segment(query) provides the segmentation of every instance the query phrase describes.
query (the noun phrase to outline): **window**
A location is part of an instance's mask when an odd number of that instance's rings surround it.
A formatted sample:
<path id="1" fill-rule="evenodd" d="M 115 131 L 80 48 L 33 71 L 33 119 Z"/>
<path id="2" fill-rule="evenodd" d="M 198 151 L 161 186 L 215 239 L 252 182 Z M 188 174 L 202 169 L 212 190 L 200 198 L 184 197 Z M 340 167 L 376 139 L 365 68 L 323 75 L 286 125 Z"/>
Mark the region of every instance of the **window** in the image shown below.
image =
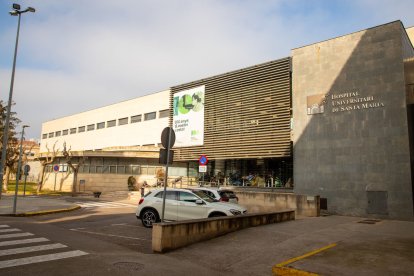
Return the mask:
<path id="1" fill-rule="evenodd" d="M 142 115 L 134 115 L 136 116 L 131 116 L 131 122 L 129 123 L 134 123 L 141 122 L 142 118 Z"/>
<path id="2" fill-rule="evenodd" d="M 182 201 L 190 202 L 194 202 L 198 199 L 199 199 L 198 197 L 192 194 L 185 192 L 179 192 L 179 200 Z"/>
<path id="3" fill-rule="evenodd" d="M 105 122 L 99 122 L 101 123 L 97 123 L 97 129 L 101 129 L 105 128 Z"/>
<path id="4" fill-rule="evenodd" d="M 87 131 L 91 131 L 95 129 L 95 125 L 93 124 L 91 124 L 87 126 Z"/>
<path id="5" fill-rule="evenodd" d="M 83 126 L 81 127 L 78 128 L 78 133 L 85 132 L 85 126 Z"/>
<path id="6" fill-rule="evenodd" d="M 177 192 L 173 191 L 167 191 L 166 194 L 166 199 L 171 200 L 177 200 Z M 159 193 L 154 196 L 158 198 L 163 198 L 163 191 L 159 192 Z"/>
<path id="7" fill-rule="evenodd" d="M 169 109 L 165 109 L 167 110 L 163 110 L 159 111 L 159 118 L 162 118 L 169 117 Z"/>
<path id="8" fill-rule="evenodd" d="M 47 139 L 47 134 L 43 134 L 42 137 L 42 139 Z"/>
<path id="9" fill-rule="evenodd" d="M 62 135 L 68 135 L 68 129 L 62 131 Z"/>
<path id="10" fill-rule="evenodd" d="M 61 131 L 56 131 L 55 133 L 55 137 L 57 137 L 61 136 Z"/>
<path id="11" fill-rule="evenodd" d="M 52 132 L 48 134 L 49 138 L 53 138 L 54 137 L 54 133 Z"/>
<path id="12" fill-rule="evenodd" d="M 71 128 L 70 130 L 70 134 L 76 134 L 76 128 Z"/>
<path id="13" fill-rule="evenodd" d="M 119 126 L 122 125 L 128 124 L 128 118 L 126 117 L 124 118 L 118 119 L 118 124 Z"/>
<path id="14" fill-rule="evenodd" d="M 146 121 L 156 119 L 156 112 L 152 112 L 144 114 L 144 121 Z"/>
<path id="15" fill-rule="evenodd" d="M 107 121 L 107 125 L 108 129 L 110 127 L 112 127 L 116 126 L 116 120 L 110 120 L 112 121 Z"/>

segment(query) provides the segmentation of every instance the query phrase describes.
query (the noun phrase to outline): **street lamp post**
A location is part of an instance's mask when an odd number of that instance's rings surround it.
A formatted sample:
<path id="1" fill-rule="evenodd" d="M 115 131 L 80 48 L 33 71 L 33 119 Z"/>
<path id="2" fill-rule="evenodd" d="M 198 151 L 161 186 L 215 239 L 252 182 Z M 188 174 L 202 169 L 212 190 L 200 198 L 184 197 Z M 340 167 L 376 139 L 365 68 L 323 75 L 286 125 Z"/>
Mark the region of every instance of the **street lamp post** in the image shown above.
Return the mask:
<path id="1" fill-rule="evenodd" d="M 16 214 L 17 199 L 18 189 L 18 185 L 20 176 L 21 166 L 22 152 L 22 148 L 24 136 L 24 130 L 26 127 L 30 127 L 27 125 L 23 125 L 22 130 L 22 132 L 20 142 L 19 158 L 18 162 L 18 166 L 16 176 L 15 194 L 14 199 L 13 209 L 13 213 Z"/>
<path id="2" fill-rule="evenodd" d="M 2 152 L 0 166 L 0 179 L 1 183 L 0 194 L 0 198 L 1 198 L 3 186 L 4 167 L 6 159 L 7 152 L 8 136 L 10 117 L 12 101 L 12 97 L 14 84 L 14 79 L 17 53 L 19 36 L 21 16 L 22 13 L 31 12 L 35 12 L 35 8 L 29 7 L 22 11 L 20 9 L 20 4 L 13 4 L 13 10 L 8 13 L 13 16 L 18 16 L 18 22 L 16 39 L 13 63 L 11 80 L 9 96 L 7 108 L 6 118 L 4 126 L 3 135 L 2 148 Z"/>

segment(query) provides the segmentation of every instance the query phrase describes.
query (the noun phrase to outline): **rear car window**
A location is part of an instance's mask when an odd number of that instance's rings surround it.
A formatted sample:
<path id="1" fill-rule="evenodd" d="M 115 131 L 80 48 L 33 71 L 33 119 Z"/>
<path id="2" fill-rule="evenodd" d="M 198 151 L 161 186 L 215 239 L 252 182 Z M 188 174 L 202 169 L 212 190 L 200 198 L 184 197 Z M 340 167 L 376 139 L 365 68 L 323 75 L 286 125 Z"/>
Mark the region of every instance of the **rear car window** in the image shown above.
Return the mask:
<path id="1" fill-rule="evenodd" d="M 235 198 L 236 196 L 233 191 L 219 191 L 220 196 L 223 197 L 231 198 Z"/>
<path id="2" fill-rule="evenodd" d="M 177 192 L 173 191 L 167 191 L 166 194 L 166 199 L 171 200 L 177 200 Z M 157 193 L 154 197 L 161 198 L 163 198 L 163 193 L 165 192 L 161 191 Z"/>

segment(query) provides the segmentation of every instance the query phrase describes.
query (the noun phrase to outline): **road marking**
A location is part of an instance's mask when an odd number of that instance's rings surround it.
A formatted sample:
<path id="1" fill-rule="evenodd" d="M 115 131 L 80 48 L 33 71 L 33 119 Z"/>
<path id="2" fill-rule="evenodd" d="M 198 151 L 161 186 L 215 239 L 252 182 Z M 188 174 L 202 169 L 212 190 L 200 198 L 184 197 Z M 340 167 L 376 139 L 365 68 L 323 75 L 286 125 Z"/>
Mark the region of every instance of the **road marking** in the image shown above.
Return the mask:
<path id="1" fill-rule="evenodd" d="M 49 241 L 48 239 L 44 238 L 33 238 L 31 239 L 16 240 L 6 241 L 0 242 L 0 246 L 19 245 L 17 244 L 33 243 Z"/>
<path id="2" fill-rule="evenodd" d="M 16 248 L 12 249 L 0 250 L 0 256 L 4 256 L 17 254 L 33 252 L 40 251 L 49 250 L 53 249 L 64 248 L 68 246 L 58 243 L 55 244 L 43 245 Z"/>
<path id="3" fill-rule="evenodd" d="M 136 205 L 124 203 L 110 202 L 76 202 L 74 203 L 84 208 L 100 208 L 98 207 L 105 208 L 116 208 L 131 207 L 136 207 Z"/>
<path id="4" fill-rule="evenodd" d="M 273 275 L 287 275 L 308 276 L 314 276 L 319 275 L 314 273 L 313 273 L 296 269 L 288 267 L 284 267 L 287 265 L 302 259 L 309 257 L 336 246 L 338 244 L 334 243 L 327 246 L 312 251 L 303 255 L 290 259 L 286 261 L 273 266 L 272 271 Z"/>
<path id="5" fill-rule="evenodd" d="M 9 225 L 0 225 L 0 228 L 4 228 L 11 227 Z"/>
<path id="6" fill-rule="evenodd" d="M 13 232 L 18 232 L 22 230 L 15 228 L 10 228 L 8 229 L 0 229 L 0 233 Z"/>
<path id="7" fill-rule="evenodd" d="M 24 258 L 15 259 L 3 261 L 0 261 L 0 268 L 3 268 L 19 266 L 29 264 L 44 262 L 61 259 L 75 257 L 86 255 L 88 254 L 88 253 L 78 250 L 74 250 L 76 251 L 71 251 L 59 253 L 50 254 Z"/>
<path id="8" fill-rule="evenodd" d="M 82 231 L 78 229 L 70 229 L 70 230 L 79 232 L 92 234 L 105 236 L 116 237 L 122 238 L 131 239 L 139 240 L 148 241 L 148 239 L 138 238 L 134 237 L 122 236 L 110 234 L 106 234 L 97 232 L 87 231 Z"/>
<path id="9" fill-rule="evenodd" d="M 30 236 L 34 235 L 30 233 L 17 233 L 15 234 L 4 234 L 0 235 L 0 239 L 12 238 L 17 237 Z"/>
<path id="10" fill-rule="evenodd" d="M 143 228 L 143 226 L 130 225 L 126 223 L 122 223 L 124 224 L 113 224 L 110 226 L 123 226 L 130 227 L 139 228 Z"/>

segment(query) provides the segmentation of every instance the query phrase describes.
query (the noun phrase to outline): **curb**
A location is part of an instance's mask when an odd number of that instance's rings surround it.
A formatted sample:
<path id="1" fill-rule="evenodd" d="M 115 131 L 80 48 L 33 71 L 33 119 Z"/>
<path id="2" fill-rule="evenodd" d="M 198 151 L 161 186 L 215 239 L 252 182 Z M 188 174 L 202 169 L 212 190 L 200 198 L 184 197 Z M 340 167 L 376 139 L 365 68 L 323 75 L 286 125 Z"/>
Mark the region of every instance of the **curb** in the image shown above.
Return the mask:
<path id="1" fill-rule="evenodd" d="M 53 214 L 57 213 L 68 212 L 80 209 L 82 207 L 78 205 L 76 205 L 76 206 L 68 208 L 62 209 L 58 209 L 45 211 L 29 212 L 13 214 L 1 214 L 0 216 L 23 217 L 37 216 L 44 215 Z"/>

